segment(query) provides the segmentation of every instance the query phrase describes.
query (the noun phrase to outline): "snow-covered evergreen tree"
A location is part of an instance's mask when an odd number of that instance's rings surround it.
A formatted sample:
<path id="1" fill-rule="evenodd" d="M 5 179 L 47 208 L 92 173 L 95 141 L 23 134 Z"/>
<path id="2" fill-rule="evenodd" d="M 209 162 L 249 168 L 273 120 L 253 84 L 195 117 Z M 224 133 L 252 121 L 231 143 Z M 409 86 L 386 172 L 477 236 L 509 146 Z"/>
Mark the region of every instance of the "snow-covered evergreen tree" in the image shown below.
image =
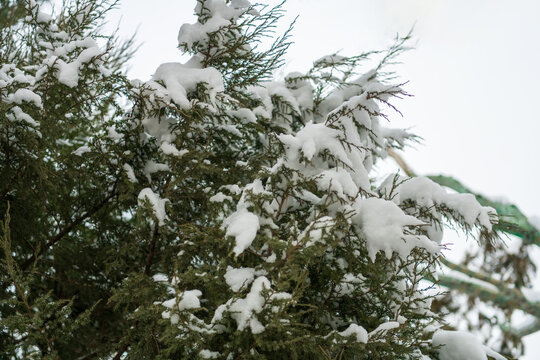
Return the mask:
<path id="1" fill-rule="evenodd" d="M 185 63 L 162 63 L 149 81 L 128 80 L 121 70 L 131 47 L 99 34 L 98 21 L 112 4 L 85 0 L 69 2 L 52 17 L 28 0 L 24 20 L 1 29 L 0 107 L 2 244 L 3 248 L 0 342 L 5 357 L 45 358 L 276 359 L 418 359 L 503 358 L 466 333 L 438 330 L 443 320 L 429 308 L 434 295 L 425 279 L 435 280 L 444 223 L 451 223 L 487 243 L 495 240 L 496 211 L 480 205 L 472 194 L 451 194 L 428 178 L 408 178 L 392 173 L 381 183 L 372 176 L 372 165 L 386 156 L 388 148 L 402 148 L 416 137 L 404 130 L 386 127 L 387 111 L 396 111 L 393 100 L 408 95 L 385 69 L 404 49 L 407 38 L 399 38 L 386 52 L 371 52 L 350 57 L 333 54 L 315 61 L 311 70 L 271 79 L 290 43 L 288 31 L 264 49 L 264 39 L 271 34 L 283 11 L 242 0 L 198 0 L 195 7 L 197 22 L 181 26 L 178 38 L 180 49 L 192 57 Z M 367 72 L 363 64 L 375 64 Z"/>
<path id="2" fill-rule="evenodd" d="M 118 136 L 112 127 L 125 112 L 121 95 L 129 90 L 121 69 L 130 53 L 130 42 L 121 44 L 113 37 L 101 37 L 99 28 L 100 22 L 112 3 L 85 1 L 68 2 L 53 16 L 33 1 L 24 1 L 24 15 L 6 17 L 10 20 L 0 27 L 0 204 L 2 216 L 2 252 L 0 316 L 0 347 L 3 358 L 73 358 L 98 353 L 124 329 L 119 316 L 105 303 L 125 274 L 112 264 L 112 260 L 118 261 L 126 230 L 121 217 L 126 207 L 118 201 L 120 180 L 124 173 L 116 164 L 126 150 L 117 144 Z"/>

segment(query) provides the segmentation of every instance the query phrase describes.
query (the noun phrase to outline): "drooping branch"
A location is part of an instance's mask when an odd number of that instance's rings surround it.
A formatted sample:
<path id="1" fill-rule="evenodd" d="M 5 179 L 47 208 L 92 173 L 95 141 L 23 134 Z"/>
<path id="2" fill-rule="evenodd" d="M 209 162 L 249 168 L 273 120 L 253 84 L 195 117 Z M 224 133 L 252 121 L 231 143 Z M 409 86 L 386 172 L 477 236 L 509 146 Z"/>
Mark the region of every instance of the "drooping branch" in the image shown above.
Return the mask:
<path id="1" fill-rule="evenodd" d="M 469 269 L 463 265 L 453 263 L 441 256 L 440 261 L 449 268 L 470 277 L 472 281 L 461 279 L 446 275 L 439 275 L 438 281 L 440 285 L 476 298 L 486 302 L 490 302 L 503 309 L 512 310 L 519 309 L 536 317 L 535 321 L 520 329 L 509 328 L 508 331 L 520 337 L 525 336 L 540 329 L 540 302 L 530 302 L 519 289 L 509 287 L 502 282 L 492 279 L 489 275 L 480 273 Z M 540 245 L 540 231 L 534 227 L 515 205 L 499 203 L 491 200 L 481 195 L 474 194 L 480 204 L 495 208 L 502 219 L 509 219 L 509 221 L 501 220 L 494 228 L 521 238 L 527 243 Z M 455 179 L 445 176 L 427 176 L 433 181 L 440 185 L 448 187 L 460 193 L 474 193 Z M 417 176 L 400 155 L 389 148 L 387 152 L 407 175 L 411 177 Z M 473 282 L 473 279 L 483 281 L 496 287 L 499 291 L 495 291 L 485 286 Z M 432 282 L 436 279 L 427 279 Z"/>

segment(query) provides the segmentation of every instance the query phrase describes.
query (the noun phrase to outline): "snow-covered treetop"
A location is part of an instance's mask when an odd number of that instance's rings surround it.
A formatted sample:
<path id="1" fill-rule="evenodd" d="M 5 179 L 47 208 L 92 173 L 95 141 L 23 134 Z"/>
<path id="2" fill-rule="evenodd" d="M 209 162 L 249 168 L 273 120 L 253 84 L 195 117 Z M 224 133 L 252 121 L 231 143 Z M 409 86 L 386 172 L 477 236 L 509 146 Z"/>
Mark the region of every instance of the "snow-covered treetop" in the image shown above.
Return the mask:
<path id="1" fill-rule="evenodd" d="M 190 211 L 207 213 L 193 222 L 193 226 L 218 232 L 202 243 L 183 240 L 185 234 L 175 241 L 182 250 L 178 255 L 178 269 L 168 284 L 173 297 L 163 301 L 163 317 L 170 320 L 185 341 L 196 334 L 217 345 L 192 349 L 202 357 L 223 358 L 243 351 L 226 341 L 227 334 L 242 333 L 249 338 L 277 333 L 291 340 L 301 329 L 296 323 L 311 324 L 313 342 L 343 344 L 349 341 L 370 345 L 391 337 L 413 326 L 409 319 L 429 314 L 429 297 L 418 288 L 419 274 L 432 272 L 441 247 L 442 231 L 445 221 L 489 234 L 497 220 L 494 209 L 480 206 L 472 196 L 452 194 L 426 178 L 407 179 L 394 174 L 377 186 L 371 171 L 375 162 L 385 157 L 388 146 L 401 148 L 415 136 L 404 130 L 388 128 L 380 122 L 387 117 L 382 110 L 393 110 L 392 99 L 406 94 L 399 84 L 388 83 L 378 75 L 381 67 L 353 76 L 362 57 L 328 56 L 318 59 L 309 73 L 291 73 L 282 80 L 265 81 L 265 73 L 255 74 L 257 53 L 251 45 L 259 30 L 249 30 L 258 23 L 268 28 L 267 13 L 245 1 L 199 1 L 195 9 L 197 23 L 182 25 L 178 37 L 181 48 L 194 56 L 186 63 L 161 64 L 150 81 L 138 85 L 148 110 L 139 107 L 134 126 L 143 125 L 143 144 L 154 143 L 154 157 L 146 160 L 145 170 L 129 164 L 129 177 L 145 184 L 138 199 L 148 199 L 161 232 L 175 232 L 179 225 L 175 219 L 182 210 L 175 207 L 189 183 L 200 200 L 188 204 Z M 380 281 L 388 283 L 373 294 L 373 271 L 380 271 Z M 318 309 L 309 319 L 299 315 L 312 305 Z M 210 295 L 217 285 L 222 296 Z M 373 308 L 358 305 L 358 301 L 367 301 Z M 353 308 L 341 309 L 341 303 L 350 303 Z M 373 310 L 386 315 L 370 317 Z M 425 264 L 418 268 L 410 266 L 420 261 Z M 308 265 L 302 270 L 296 267 L 301 263 Z M 413 320 L 420 325 L 430 321 Z M 383 54 L 383 61 L 393 54 Z M 209 253 L 201 258 L 201 250 Z"/>

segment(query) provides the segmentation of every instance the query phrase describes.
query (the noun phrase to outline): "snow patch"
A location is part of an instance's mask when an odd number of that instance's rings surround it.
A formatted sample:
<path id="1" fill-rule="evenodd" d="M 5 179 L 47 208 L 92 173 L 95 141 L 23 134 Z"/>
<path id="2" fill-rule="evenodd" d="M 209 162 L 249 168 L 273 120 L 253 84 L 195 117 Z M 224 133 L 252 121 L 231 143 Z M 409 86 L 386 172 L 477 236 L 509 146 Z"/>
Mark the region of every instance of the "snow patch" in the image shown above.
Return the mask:
<path id="1" fill-rule="evenodd" d="M 250 246 L 254 239 L 260 226 L 258 216 L 248 211 L 246 207 L 242 206 L 223 222 L 223 227 L 226 228 L 226 236 L 231 236 L 235 237 L 236 244 L 233 250 L 236 256 L 240 255 L 242 252 Z"/>
<path id="2" fill-rule="evenodd" d="M 133 168 L 128 164 L 124 164 L 123 167 L 123 168 L 126 172 L 126 174 L 129 180 L 133 183 L 137 183 L 138 181 L 135 175 Z"/>
<path id="3" fill-rule="evenodd" d="M 158 224 L 161 226 L 165 224 L 165 220 L 168 219 L 165 209 L 165 204 L 170 200 L 166 199 L 161 199 L 159 195 L 155 193 L 149 188 L 145 188 L 138 194 L 138 200 L 141 205 L 145 200 L 149 201 L 153 209 L 154 214 L 158 220 Z"/>
<path id="4" fill-rule="evenodd" d="M 190 151 L 186 149 L 178 150 L 174 144 L 165 141 L 161 144 L 160 148 L 163 153 L 167 155 L 171 155 L 175 156 L 180 157 L 184 155 Z"/>
<path id="5" fill-rule="evenodd" d="M 189 92 L 195 91 L 199 83 L 205 83 L 212 103 L 215 101 L 215 97 L 218 92 L 224 91 L 223 79 L 221 73 L 214 68 L 210 67 L 201 69 L 192 67 L 188 64 L 174 63 L 164 63 L 159 66 L 149 84 L 156 90 L 162 93 L 164 97 L 167 97 L 179 106 L 187 109 L 191 108 L 191 103 L 187 96 Z M 157 82 L 161 82 L 165 85 L 163 86 Z"/>
<path id="6" fill-rule="evenodd" d="M 358 213 L 353 218 L 353 222 L 364 234 L 369 255 L 372 261 L 375 261 L 376 254 L 380 251 L 384 251 L 387 258 L 391 257 L 394 251 L 402 258 L 406 258 L 415 247 L 421 247 L 432 253 L 437 253 L 440 249 L 439 245 L 422 235 L 409 235 L 404 233 L 404 227 L 424 225 L 423 222 L 412 216 L 407 215 L 393 202 L 377 198 L 368 198 L 357 202 Z"/>
<path id="7" fill-rule="evenodd" d="M 367 343 L 368 339 L 368 333 L 363 327 L 356 324 L 350 324 L 348 328 L 347 329 L 343 331 L 338 333 L 340 336 L 344 337 L 355 336 L 356 341 L 362 343 Z"/>
<path id="8" fill-rule="evenodd" d="M 431 208 L 434 206 L 444 205 L 459 214 L 468 225 L 473 226 L 478 225 L 484 227 L 491 232 L 493 223 L 496 222 L 496 212 L 493 208 L 481 206 L 473 194 L 448 193 L 443 187 L 426 177 L 416 177 L 407 179 L 395 189 L 397 195 L 393 199 L 394 203 L 401 204 L 407 200 L 412 200 L 422 207 Z M 393 180 L 394 176 L 392 175 L 386 179 L 381 188 L 383 191 L 390 192 L 389 187 Z"/>
<path id="9" fill-rule="evenodd" d="M 220 355 L 220 353 L 219 352 L 215 352 L 205 349 L 204 349 L 199 352 L 199 354 L 200 356 L 205 359 L 215 359 L 219 357 Z"/>
<path id="10" fill-rule="evenodd" d="M 163 302 L 162 305 L 171 310 L 176 304 L 179 311 L 201 308 L 200 303 L 199 297 L 203 296 L 200 290 L 194 289 L 196 290 L 189 290 L 179 293 L 178 296 L 179 300 L 177 304 L 177 298 L 170 299 Z"/>
<path id="11" fill-rule="evenodd" d="M 432 346 L 441 346 L 439 350 L 439 356 L 440 360 L 487 360 L 487 354 L 497 360 L 505 360 L 505 358 L 499 354 L 483 345 L 480 340 L 470 333 L 463 331 L 455 331 L 437 330 L 432 337 Z"/>
<path id="12" fill-rule="evenodd" d="M 220 305 L 216 310 L 212 322 L 214 324 L 222 320 L 225 312 L 231 313 L 229 314 L 237 323 L 238 330 L 241 331 L 249 327 L 254 335 L 264 332 L 265 328 L 263 324 L 258 319 L 255 315 L 260 313 L 268 303 L 277 300 L 284 300 L 292 298 L 290 293 L 272 293 L 268 300 L 263 296 L 262 291 L 271 289 L 271 282 L 264 276 L 260 276 L 254 280 L 250 290 L 246 297 L 241 299 L 230 299 L 227 303 Z"/>
<path id="13" fill-rule="evenodd" d="M 20 105 L 24 102 L 33 103 L 37 107 L 41 109 L 43 108 L 42 100 L 40 96 L 28 89 L 24 88 L 21 88 L 16 90 L 14 94 L 9 94 L 7 100 L 8 103 L 15 103 Z"/>
<path id="14" fill-rule="evenodd" d="M 241 289 L 248 286 L 252 282 L 254 278 L 255 270 L 252 268 L 233 268 L 229 265 L 226 272 L 224 276 L 226 282 L 229 286 L 233 292 L 237 292 Z"/>
<path id="15" fill-rule="evenodd" d="M 72 152 L 74 155 L 81 156 L 85 153 L 89 152 L 91 151 L 89 147 L 90 146 L 85 145 L 78 148 L 74 151 Z"/>

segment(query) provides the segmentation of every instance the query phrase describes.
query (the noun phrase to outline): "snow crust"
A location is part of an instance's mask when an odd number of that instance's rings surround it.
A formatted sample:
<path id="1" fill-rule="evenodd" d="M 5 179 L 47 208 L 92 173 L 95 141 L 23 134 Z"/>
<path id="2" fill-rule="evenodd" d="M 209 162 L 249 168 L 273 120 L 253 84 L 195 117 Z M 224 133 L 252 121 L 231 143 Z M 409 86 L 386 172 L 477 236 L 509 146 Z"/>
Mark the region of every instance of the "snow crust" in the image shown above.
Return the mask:
<path id="1" fill-rule="evenodd" d="M 254 239 L 260 226 L 258 216 L 250 212 L 244 207 L 242 207 L 226 219 L 223 223 L 224 227 L 226 227 L 226 236 L 234 236 L 235 238 L 236 244 L 233 250 L 237 256 L 250 246 Z"/>
<path id="2" fill-rule="evenodd" d="M 138 181 L 135 175 L 133 168 L 128 164 L 124 164 L 123 167 L 129 180 L 133 183 L 137 183 Z"/>
<path id="3" fill-rule="evenodd" d="M 222 228 L 227 230 L 225 236 L 231 236 L 235 237 L 235 244 L 233 251 L 237 257 L 250 246 L 255 238 L 261 225 L 259 217 L 255 214 L 248 210 L 250 203 L 246 198 L 249 193 L 258 194 L 265 192 L 261 181 L 258 179 L 251 183 L 245 186 L 243 190 L 243 194 L 240 199 L 237 205 L 236 211 L 234 212 L 223 221 Z"/>
<path id="4" fill-rule="evenodd" d="M 390 321 L 381 324 L 375 329 L 368 334 L 371 337 L 377 335 L 385 335 L 389 330 L 394 329 L 399 327 L 400 323 L 396 321 Z"/>
<path id="5" fill-rule="evenodd" d="M 73 152 L 74 155 L 81 156 L 85 153 L 89 152 L 91 151 L 89 147 L 90 146 L 85 145 L 78 148 L 74 151 Z"/>
<path id="6" fill-rule="evenodd" d="M 20 105 L 24 102 L 33 103 L 37 107 L 41 109 L 43 106 L 41 97 L 31 90 L 24 88 L 20 88 L 15 91 L 15 93 L 8 95 L 7 100 L 8 103 L 15 103 Z"/>
<path id="7" fill-rule="evenodd" d="M 208 199 L 210 200 L 208 201 L 216 203 L 220 203 L 226 200 L 231 201 L 232 201 L 232 197 L 229 196 L 222 193 L 223 192 L 219 192 Z"/>
<path id="8" fill-rule="evenodd" d="M 26 113 L 18 106 L 14 106 L 10 109 L 10 113 L 7 113 L 6 116 L 9 120 L 14 121 L 23 121 L 32 126 L 37 127 L 40 125 L 38 122 L 33 119 L 30 115 Z"/>

